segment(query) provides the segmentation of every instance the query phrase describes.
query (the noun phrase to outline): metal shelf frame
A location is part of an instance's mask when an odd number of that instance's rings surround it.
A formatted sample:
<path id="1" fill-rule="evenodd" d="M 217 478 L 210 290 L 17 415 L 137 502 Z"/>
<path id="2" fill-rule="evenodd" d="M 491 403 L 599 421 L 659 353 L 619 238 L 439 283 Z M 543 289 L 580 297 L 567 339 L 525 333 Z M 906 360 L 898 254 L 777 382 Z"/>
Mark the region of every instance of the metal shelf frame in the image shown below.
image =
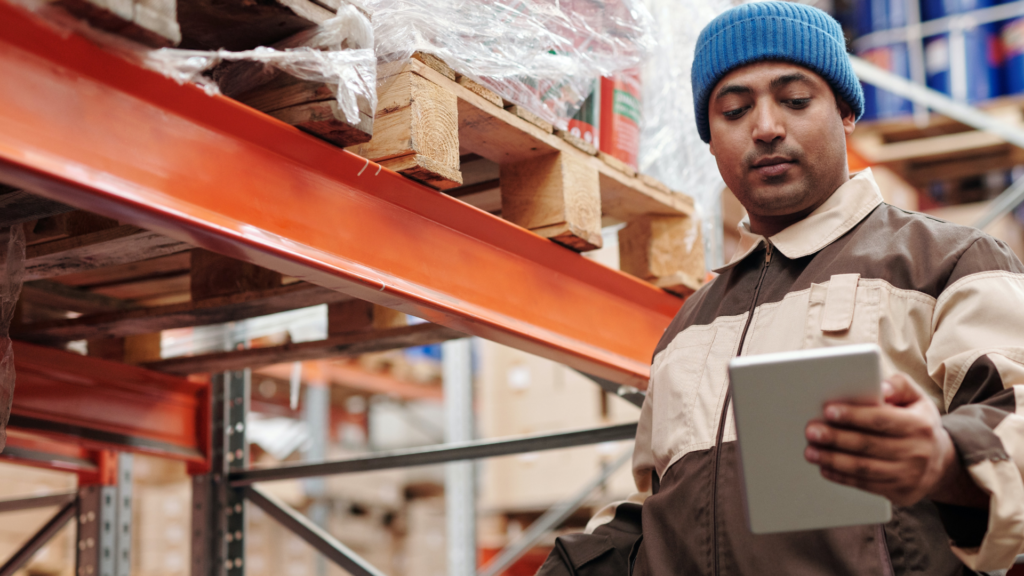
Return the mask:
<path id="1" fill-rule="evenodd" d="M 649 375 L 649 355 L 683 301 L 639 280 L 586 259 L 536 235 L 308 135 L 231 100 L 176 83 L 102 49 L 79 36 L 56 30 L 36 15 L 0 0 L 0 74 L 11 89 L 0 91 L 0 180 L 65 204 L 131 223 L 176 239 L 563 363 L 588 375 L 603 388 L 639 406 Z M 63 378 L 53 362 L 62 353 L 19 343 L 15 348 L 16 368 L 37 378 L 15 394 L 12 447 L 21 460 L 102 478 L 101 451 L 146 452 L 188 461 L 201 502 L 193 528 L 214 530 L 194 559 L 193 576 L 244 574 L 239 526 L 242 498 L 255 503 L 349 572 L 377 576 L 379 572 L 293 510 L 259 491 L 254 482 L 457 461 L 634 438 L 636 424 L 511 439 L 467 442 L 347 460 L 260 470 L 246 470 L 244 449 L 245 377 L 225 375 L 213 387 L 101 360 L 65 358 Z M 910 100 L 1003 135 L 1008 141 L 1024 143 L 1024 135 L 918 85 L 901 86 Z M 64 503 L 58 514 L 7 565 L 20 564 L 82 508 L 82 492 L 71 503 L 63 496 L 23 503 L 0 503 L 0 511 L 21 506 Z M 91 388 L 55 409 L 39 399 L 72 390 L 75 374 L 92 373 Z M 893 79 L 856 60 L 857 71 L 871 83 L 889 82 Z M 577 495 L 546 518 L 546 527 L 583 500 Z M 501 556 L 504 564 L 524 545 L 520 542 Z M 1020 2 L 998 8 L 1024 11 Z M 590 489 L 604 481 L 604 475 L 583 487 Z"/>

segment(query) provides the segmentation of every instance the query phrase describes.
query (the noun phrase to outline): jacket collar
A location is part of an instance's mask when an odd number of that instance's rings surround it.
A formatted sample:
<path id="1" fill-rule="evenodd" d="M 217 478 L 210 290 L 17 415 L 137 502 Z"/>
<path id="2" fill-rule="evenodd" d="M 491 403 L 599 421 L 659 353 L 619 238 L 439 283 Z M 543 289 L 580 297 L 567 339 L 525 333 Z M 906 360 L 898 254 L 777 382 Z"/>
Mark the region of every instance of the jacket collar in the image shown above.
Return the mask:
<path id="1" fill-rule="evenodd" d="M 875 209 L 884 200 L 869 168 L 858 173 L 834 192 L 830 198 L 804 219 L 795 223 L 769 238 L 772 245 L 790 259 L 800 258 L 820 251 L 850 230 Z M 740 237 L 739 245 L 730 263 L 714 271 L 721 272 L 735 265 L 754 251 L 765 241 L 764 237 L 751 232 L 749 218 L 745 217 L 738 226 Z"/>

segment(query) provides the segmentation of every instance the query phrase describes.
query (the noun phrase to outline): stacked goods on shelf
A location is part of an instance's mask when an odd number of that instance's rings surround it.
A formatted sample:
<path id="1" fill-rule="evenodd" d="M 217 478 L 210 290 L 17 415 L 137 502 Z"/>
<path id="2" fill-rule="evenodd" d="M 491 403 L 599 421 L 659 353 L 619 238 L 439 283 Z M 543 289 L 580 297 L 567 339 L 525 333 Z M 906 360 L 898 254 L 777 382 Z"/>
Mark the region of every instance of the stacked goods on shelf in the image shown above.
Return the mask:
<path id="1" fill-rule="evenodd" d="M 365 14 L 342 0 L 319 4 L 311 0 L 286 0 L 257 3 L 235 0 L 212 2 L 208 0 L 145 0 L 113 2 L 106 0 L 59 0 L 48 4 L 27 0 L 12 0 L 51 18 L 56 24 L 86 35 L 99 44 L 111 46 L 119 53 L 180 82 L 195 82 L 211 93 L 220 91 L 319 137 L 342 146 L 365 142 L 371 136 L 375 96 L 376 60 L 373 53 L 371 25 Z M 155 9 L 174 26 L 169 33 L 156 26 L 156 39 L 140 37 L 139 27 L 128 23 L 134 18 L 148 24 Z M 180 46 L 180 49 L 149 49 L 154 46 Z M 90 26 L 67 19 L 69 13 Z"/>
<path id="2" fill-rule="evenodd" d="M 855 3 L 857 19 L 856 27 L 860 35 L 883 30 L 905 26 L 907 22 L 904 0 L 859 0 Z M 910 102 L 887 91 L 868 84 L 863 84 L 865 100 L 864 120 L 881 119 L 909 114 L 912 109 Z M 881 68 L 906 78 L 910 78 L 910 65 L 907 45 L 903 42 L 890 45 L 875 47 L 857 52 L 859 56 Z"/>
<path id="3" fill-rule="evenodd" d="M 141 576 L 186 576 L 190 570 L 192 483 L 183 462 L 166 460 L 142 455 L 134 455 L 132 475 L 133 479 L 132 573 Z"/>
<path id="4" fill-rule="evenodd" d="M 990 23 L 924 39 L 925 67 L 928 86 L 963 102 L 973 103 L 993 98 L 1004 93 L 1001 75 L 1002 57 L 998 39 L 998 24 Z M 922 19 L 926 21 L 956 14 L 961 14 L 996 4 L 995 0 L 921 0 Z"/>
<path id="5" fill-rule="evenodd" d="M 630 69 L 601 79 L 600 147 L 601 152 L 626 165 L 634 171 L 638 170 L 638 158 L 640 143 L 641 105 L 641 82 L 639 69 Z"/>
<path id="6" fill-rule="evenodd" d="M 587 378 L 559 364 L 491 342 L 481 342 L 481 369 L 477 383 L 478 418 L 481 437 L 492 438 L 543 433 L 635 422 L 639 417 L 639 408 L 619 398 L 608 395 Z M 615 459 L 631 443 L 623 442 L 487 459 L 481 463 L 481 488 L 478 507 L 483 513 L 542 512 L 555 503 L 571 495 L 601 472 L 603 465 Z M 635 490 L 629 466 L 623 466 L 596 495 L 592 503 L 598 505 L 625 498 Z"/>
<path id="7" fill-rule="evenodd" d="M 568 122 L 567 134 L 562 136 L 571 141 L 580 141 L 584 143 L 576 145 L 586 150 L 600 146 L 600 136 L 601 92 L 601 80 L 595 80 L 593 90 L 578 110 Z"/>
<path id="8" fill-rule="evenodd" d="M 445 502 L 443 497 L 435 497 L 414 498 L 407 503 L 405 511 L 405 537 L 402 544 L 402 565 L 400 573 L 404 576 L 444 576 L 449 573 L 447 569 L 446 526 Z"/>
<path id="9" fill-rule="evenodd" d="M 1004 22 L 1000 31 L 1000 45 L 1004 59 L 1003 70 L 1004 87 L 1007 94 L 1015 94 L 1024 93 L 1024 17 Z"/>
<path id="10" fill-rule="evenodd" d="M 179 80 L 193 80 L 209 87 L 215 82 L 223 92 L 375 163 L 457 197 L 485 198 L 487 207 L 501 217 L 579 252 L 599 248 L 603 225 L 635 221 L 644 228 L 653 216 L 675 235 L 686 234 L 696 226 L 692 199 L 636 172 L 638 105 L 637 74 L 625 72 L 606 84 L 612 95 L 605 101 L 604 153 L 582 140 L 567 137 L 565 112 L 583 102 L 578 74 L 612 71 L 639 59 L 645 42 L 643 17 L 631 0 L 619 0 L 565 13 L 565 22 L 546 18 L 542 5 L 524 10 L 512 23 L 502 19 L 509 15 L 491 6 L 476 6 L 473 17 L 517 37 L 518 27 L 551 28 L 548 40 L 562 47 L 528 63 L 539 68 L 535 75 L 508 81 L 510 51 L 525 49 L 514 45 L 476 46 L 488 68 L 476 60 L 471 66 L 454 48 L 468 48 L 471 38 L 433 38 L 435 50 L 480 76 L 471 77 L 454 70 L 437 56 L 412 52 L 408 18 L 395 0 L 376 0 L 374 30 L 370 30 L 366 16 L 352 6 L 340 5 L 337 16 L 309 0 L 280 0 L 256 5 L 240 1 L 181 0 L 177 8 L 184 50 L 144 51 L 143 62 Z M 664 271 L 653 271 L 642 262 L 623 269 L 683 296 L 698 288 L 701 282 L 678 284 L 662 282 Z M 540 90 L 557 69 L 568 75 L 544 89 L 542 103 L 529 110 L 507 97 Z M 464 180 L 463 158 L 484 159 L 486 180 Z M 703 279 L 703 270 L 683 269 L 695 260 L 680 252 L 672 276 Z M 382 65 L 368 74 L 360 59 L 369 53 L 372 33 L 378 35 L 375 48 Z M 449 29 L 427 5 L 414 7 L 430 16 L 430 26 Z M 512 41 L 488 28 L 480 34 L 499 34 L 496 41 Z M 274 46 L 273 50 L 251 50 L 260 45 Z M 593 87 L 592 74 L 583 84 Z"/>
<path id="11" fill-rule="evenodd" d="M 690 234 L 695 224 L 692 200 L 610 156 L 595 157 L 596 147 L 589 150 L 543 122 L 531 121 L 527 113 L 516 106 L 503 107 L 503 99 L 480 84 L 470 87 L 437 58 L 409 60 L 380 91 L 374 139 L 348 150 L 498 214 L 505 219 L 578 251 L 593 250 L 601 246 L 601 227 L 607 223 L 638 221 L 643 228 L 648 216 L 658 216 L 673 233 Z M 674 260 L 678 264 L 671 274 L 684 273 L 695 278 L 703 278 L 703 261 L 698 270 L 683 267 L 694 261 L 683 251 Z M 665 276 L 641 263 L 625 270 L 652 282 Z M 697 288 L 698 284 L 662 286 L 685 295 Z M 491 192 L 499 201 L 495 203 L 483 192 Z M 700 242 L 686 246 L 702 247 Z"/>

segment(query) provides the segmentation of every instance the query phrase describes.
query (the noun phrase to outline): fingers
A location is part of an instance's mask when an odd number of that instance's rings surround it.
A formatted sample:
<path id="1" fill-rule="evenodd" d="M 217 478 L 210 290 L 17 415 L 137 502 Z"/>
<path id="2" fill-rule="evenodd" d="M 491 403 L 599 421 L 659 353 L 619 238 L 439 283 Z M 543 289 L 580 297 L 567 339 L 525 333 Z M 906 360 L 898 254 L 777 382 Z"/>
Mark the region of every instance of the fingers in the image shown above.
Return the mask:
<path id="1" fill-rule="evenodd" d="M 830 425 L 846 428 L 851 428 L 866 432 L 885 436 L 902 437 L 921 433 L 925 423 L 914 413 L 904 408 L 892 405 L 870 406 L 860 406 L 849 404 L 832 404 L 827 406 L 824 411 L 825 418 Z"/>
<path id="2" fill-rule="evenodd" d="M 858 456 L 837 451 L 825 450 L 809 445 L 805 450 L 805 458 L 810 462 L 821 466 L 823 473 L 827 471 L 852 478 L 864 483 L 890 483 L 902 480 L 905 474 L 904 466 L 900 463 L 868 457 Z"/>
<path id="3" fill-rule="evenodd" d="M 832 427 L 820 422 L 812 422 L 807 426 L 805 433 L 807 440 L 819 448 L 832 449 L 856 455 L 862 455 L 885 460 L 896 460 L 908 452 L 910 445 L 905 439 Z"/>
<path id="4" fill-rule="evenodd" d="M 902 374 L 895 374 L 886 379 L 882 386 L 883 394 L 886 403 L 898 406 L 906 406 L 915 402 L 924 397 L 924 392 L 914 383 L 908 378 Z"/>

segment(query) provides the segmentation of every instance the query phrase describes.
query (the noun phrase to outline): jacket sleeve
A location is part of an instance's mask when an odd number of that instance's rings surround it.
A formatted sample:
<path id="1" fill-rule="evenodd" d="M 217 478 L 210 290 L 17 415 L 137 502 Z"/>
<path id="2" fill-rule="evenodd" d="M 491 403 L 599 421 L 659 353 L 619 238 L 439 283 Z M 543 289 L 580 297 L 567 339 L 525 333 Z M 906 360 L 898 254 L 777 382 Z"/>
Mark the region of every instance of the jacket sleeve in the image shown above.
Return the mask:
<path id="1" fill-rule="evenodd" d="M 937 299 L 932 321 L 932 339 L 927 352 L 928 373 L 942 389 L 946 411 L 942 421 L 957 449 L 963 465 L 977 485 L 991 497 L 988 510 L 953 506 L 936 503 L 956 555 L 971 569 L 981 571 L 1008 569 L 1024 548 L 1024 353 L 1024 267 L 1004 244 L 986 236 L 978 238 L 961 256 L 946 287 Z"/>
<path id="2" fill-rule="evenodd" d="M 651 492 L 654 463 L 651 451 L 651 404 L 654 392 L 649 388 L 642 408 L 633 455 L 633 472 L 638 491 L 625 500 L 609 504 L 597 512 L 588 523 L 585 532 L 558 537 L 554 548 L 538 572 L 536 576 L 621 576 L 629 573 L 629 564 L 642 535 L 641 515 L 643 502 Z"/>

